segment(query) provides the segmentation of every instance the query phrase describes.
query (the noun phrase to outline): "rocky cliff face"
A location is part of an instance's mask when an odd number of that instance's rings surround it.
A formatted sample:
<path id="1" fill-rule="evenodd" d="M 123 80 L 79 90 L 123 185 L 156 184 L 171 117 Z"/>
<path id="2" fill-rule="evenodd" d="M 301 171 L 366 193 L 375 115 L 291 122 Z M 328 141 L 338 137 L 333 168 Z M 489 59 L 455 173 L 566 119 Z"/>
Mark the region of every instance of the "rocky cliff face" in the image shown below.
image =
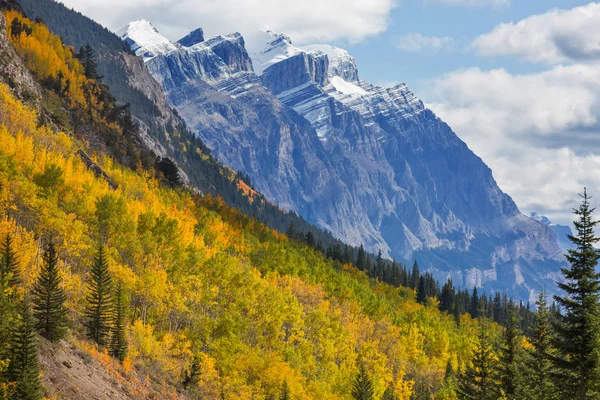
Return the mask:
<path id="1" fill-rule="evenodd" d="M 283 207 L 292 210 L 351 244 L 363 243 L 372 251 L 382 250 L 386 254 L 405 261 L 418 258 L 421 265 L 434 271 L 440 280 L 451 276 L 457 284 L 506 290 L 521 298 L 528 298 L 543 284 L 550 288 L 563 261 L 553 229 L 520 213 L 515 203 L 497 185 L 490 170 L 445 123 L 438 118 L 403 84 L 390 88 L 377 87 L 361 80 L 354 59 L 344 50 L 328 45 L 296 47 L 286 35 L 260 31 L 243 38 L 237 33 L 186 46 L 179 43 L 175 49 L 162 45 L 160 53 L 156 51 L 159 40 L 153 28 L 148 28 L 147 39 L 137 31 L 132 39 L 126 27 L 121 33 L 124 40 L 136 43 L 136 53 L 146 56 L 146 65 L 165 90 L 169 102 L 222 161 L 249 174 L 258 190 Z"/>

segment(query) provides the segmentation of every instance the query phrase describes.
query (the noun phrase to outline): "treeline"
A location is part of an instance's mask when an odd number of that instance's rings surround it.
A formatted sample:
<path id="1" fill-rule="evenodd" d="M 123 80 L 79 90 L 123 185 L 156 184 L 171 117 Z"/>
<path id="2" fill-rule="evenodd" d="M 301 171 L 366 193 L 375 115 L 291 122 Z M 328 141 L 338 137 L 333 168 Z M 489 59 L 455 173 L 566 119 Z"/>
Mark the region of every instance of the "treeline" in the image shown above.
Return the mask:
<path id="1" fill-rule="evenodd" d="M 474 318 L 485 317 L 505 327 L 509 322 L 509 310 L 514 307 L 519 317 L 519 323 L 521 328 L 526 335 L 530 336 L 533 320 L 533 315 L 529 302 L 524 303 L 520 300 L 517 304 L 504 293 L 496 292 L 493 296 L 479 293 L 476 286 L 472 290 L 456 288 L 450 278 L 441 287 L 430 272 L 422 273 L 416 260 L 410 270 L 404 265 L 394 260 L 383 259 L 381 251 L 376 256 L 365 251 L 364 246 L 354 247 L 335 240 L 326 247 L 321 240 L 317 239 L 311 231 L 303 232 L 297 229 L 295 225 L 291 223 L 286 232 L 288 237 L 304 243 L 322 253 L 328 258 L 343 264 L 352 264 L 372 278 L 396 287 L 404 287 L 416 290 L 416 299 L 418 303 L 426 304 L 429 298 L 437 300 L 439 309 L 454 316 L 455 320 L 459 324 L 461 315 L 468 313 Z M 555 312 L 559 309 L 554 302 L 551 307 Z"/>

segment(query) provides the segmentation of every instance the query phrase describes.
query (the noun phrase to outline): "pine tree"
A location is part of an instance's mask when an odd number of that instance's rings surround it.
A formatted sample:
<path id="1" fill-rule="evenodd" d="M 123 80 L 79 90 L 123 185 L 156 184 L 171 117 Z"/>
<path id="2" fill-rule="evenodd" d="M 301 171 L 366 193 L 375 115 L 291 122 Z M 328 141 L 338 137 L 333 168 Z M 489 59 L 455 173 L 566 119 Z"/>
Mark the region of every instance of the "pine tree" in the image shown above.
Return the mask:
<path id="1" fill-rule="evenodd" d="M 362 244 L 361 244 L 358 250 L 357 258 L 356 261 L 356 265 L 359 270 L 365 270 L 367 262 L 366 257 L 366 253 Z"/>
<path id="2" fill-rule="evenodd" d="M 100 345 L 105 345 L 112 326 L 112 280 L 108 268 L 108 264 L 106 260 L 103 246 L 100 246 L 90 273 L 90 280 L 88 284 L 87 306 L 85 314 L 86 318 L 87 337 Z"/>
<path id="3" fill-rule="evenodd" d="M 124 293 L 121 285 L 119 284 L 115 295 L 115 299 L 113 320 L 114 322 L 111 334 L 110 352 L 112 356 L 122 362 L 127 355 L 128 345 L 126 334 L 127 316 L 127 310 Z"/>
<path id="4" fill-rule="evenodd" d="M 200 358 L 195 354 L 189 368 L 184 370 L 183 375 L 182 385 L 184 389 L 188 389 L 189 387 L 197 384 L 199 380 L 201 371 L 200 368 Z"/>
<path id="5" fill-rule="evenodd" d="M 40 274 L 33 288 L 33 313 L 36 321 L 35 328 L 42 336 L 51 341 L 57 341 L 63 338 L 66 332 L 66 322 L 67 311 L 64 305 L 66 297 L 63 289 L 61 286 L 61 279 L 58 268 L 58 259 L 54 244 L 50 242 L 45 251 L 43 257 L 43 263 Z"/>
<path id="6" fill-rule="evenodd" d="M 87 78 L 97 80 L 99 80 L 103 77 L 98 74 L 96 57 L 94 51 L 88 43 L 86 46 L 81 48 L 78 56 L 84 68 L 84 73 Z"/>
<path id="7" fill-rule="evenodd" d="M 11 342 L 11 356 L 8 368 L 8 374 L 9 380 L 16 383 L 14 399 L 25 400 L 36 400 L 42 398 L 41 386 L 39 378 L 39 370 L 36 337 L 33 316 L 29 305 L 24 300 L 19 307 L 19 318 L 15 326 L 13 336 Z"/>
<path id="8" fill-rule="evenodd" d="M 20 277 L 16 252 L 13 247 L 13 240 L 10 234 L 7 234 L 4 241 L 2 243 L 0 250 L 0 279 L 7 279 L 8 285 L 14 289 L 20 284 Z"/>
<path id="9" fill-rule="evenodd" d="M 527 398 L 533 400 L 558 400 L 557 390 L 554 381 L 556 377 L 555 370 L 552 360 L 555 352 L 552 346 L 551 316 L 546 299 L 546 293 L 542 290 L 536 302 L 537 311 L 535 315 L 535 322 L 532 331 L 532 335 L 530 339 L 533 348 L 527 351 L 527 359 L 525 363 L 527 371 L 526 376 L 528 377 L 525 389 Z"/>
<path id="10" fill-rule="evenodd" d="M 478 294 L 477 287 L 474 287 L 472 293 L 470 300 L 469 311 L 469 312 L 473 318 L 475 318 L 479 317 L 480 313 L 480 302 Z"/>
<path id="11" fill-rule="evenodd" d="M 413 270 L 411 276 L 411 288 L 413 289 L 417 289 L 418 285 L 419 285 L 420 275 L 419 267 L 417 262 L 415 259 L 413 266 Z"/>
<path id="12" fill-rule="evenodd" d="M 600 252 L 593 247 L 600 239 L 594 235 L 594 227 L 600 222 L 593 219 L 594 208 L 590 207 L 589 198 L 585 189 L 580 206 L 573 212 L 579 217 L 574 223 L 576 235 L 568 237 L 576 247 L 568 252 L 567 258 L 571 268 L 563 268 L 561 271 L 566 281 L 558 283 L 559 288 L 565 292 L 566 296 L 555 296 L 556 301 L 563 311 L 563 315 L 557 315 L 556 334 L 556 346 L 561 356 L 557 363 L 563 372 L 559 384 L 564 396 L 577 399 L 600 398 L 599 345 L 600 341 L 599 308 L 600 276 L 595 269 L 600 257 Z"/>
<path id="13" fill-rule="evenodd" d="M 363 365 L 361 365 L 357 376 L 354 383 L 352 390 L 352 398 L 356 400 L 372 400 L 374 397 L 374 393 L 372 383 Z"/>
<path id="14" fill-rule="evenodd" d="M 288 383 L 287 385 L 287 380 L 284 380 L 284 382 L 282 384 L 279 400 L 290 400 L 291 398 Z"/>
<path id="15" fill-rule="evenodd" d="M 381 398 L 381 400 L 399 400 L 398 396 L 395 393 L 392 385 L 389 385 L 386 389 Z"/>
<path id="16" fill-rule="evenodd" d="M 419 283 L 417 287 L 416 297 L 416 301 L 421 304 L 425 304 L 427 299 L 426 286 L 425 279 L 422 275 L 419 280 Z"/>
<path id="17" fill-rule="evenodd" d="M 10 358 L 10 349 L 15 317 L 15 306 L 8 283 L 8 279 L 0 277 L 0 364 L 0 399 L 8 399 L 14 391 L 14 382 L 10 381 L 7 375 L 7 371 Z"/>
<path id="18" fill-rule="evenodd" d="M 522 375 L 522 335 L 516 307 L 511 300 L 509 304 L 507 325 L 504 332 L 504 338 L 502 346 L 500 349 L 500 366 L 499 371 L 501 388 L 507 399 L 522 399 L 522 393 L 521 379 Z"/>
<path id="19" fill-rule="evenodd" d="M 487 322 L 483 319 L 480 323 L 477 345 L 470 364 L 466 367 L 465 371 L 458 375 L 458 383 L 457 392 L 461 400 L 494 400 L 498 399 L 497 380 L 497 370 L 498 366 L 488 334 Z"/>

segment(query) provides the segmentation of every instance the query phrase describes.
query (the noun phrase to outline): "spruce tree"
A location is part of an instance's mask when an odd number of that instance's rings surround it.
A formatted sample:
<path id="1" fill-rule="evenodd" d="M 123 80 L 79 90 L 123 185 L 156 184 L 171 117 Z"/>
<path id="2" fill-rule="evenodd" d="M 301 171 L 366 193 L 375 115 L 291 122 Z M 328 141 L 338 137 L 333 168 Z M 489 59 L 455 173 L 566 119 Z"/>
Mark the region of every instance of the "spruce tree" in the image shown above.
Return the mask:
<path id="1" fill-rule="evenodd" d="M 290 400 L 291 398 L 288 383 L 287 385 L 287 380 L 284 380 L 284 382 L 282 384 L 279 400 Z"/>
<path id="2" fill-rule="evenodd" d="M 600 342 L 599 308 L 600 276 L 596 271 L 600 253 L 594 246 L 600 239 L 594 235 L 594 228 L 599 222 L 593 219 L 594 208 L 590 207 L 589 198 L 585 189 L 580 206 L 573 212 L 579 217 L 574 223 L 576 234 L 569 237 L 575 248 L 568 251 L 567 257 L 570 267 L 561 270 L 566 282 L 558 282 L 558 286 L 566 295 L 554 297 L 563 311 L 563 315 L 557 315 L 556 334 L 556 347 L 561 355 L 556 361 L 562 372 L 559 384 L 565 398 L 583 399 L 600 398 L 599 346 Z"/>
<path id="3" fill-rule="evenodd" d="M 14 382 L 10 381 L 7 375 L 7 371 L 10 358 L 10 349 L 15 317 L 15 306 L 8 283 L 8 279 L 0 277 L 0 364 L 0 399 L 5 399 L 10 398 L 10 394 L 14 391 Z"/>
<path id="4" fill-rule="evenodd" d="M 33 289 L 33 312 L 35 319 L 35 327 L 39 334 L 51 341 L 57 341 L 63 338 L 66 332 L 66 323 L 67 311 L 64 305 L 66 297 L 63 289 L 61 285 L 62 282 L 58 268 L 58 259 L 54 244 L 50 242 L 44 252 L 42 268 Z"/>
<path id="5" fill-rule="evenodd" d="M 88 284 L 87 307 L 85 312 L 87 337 L 101 346 L 107 344 L 107 338 L 110 333 L 112 324 L 112 313 L 113 309 L 112 305 L 112 280 L 108 268 L 108 264 L 105 255 L 104 247 L 100 246 L 92 267 Z"/>
<path id="6" fill-rule="evenodd" d="M 420 272 L 418 264 L 416 260 L 415 259 L 413 266 L 413 270 L 411 276 L 411 288 L 416 290 L 419 284 L 420 276 Z"/>
<path id="7" fill-rule="evenodd" d="M 122 362 L 127 355 L 128 345 L 126 334 L 127 316 L 127 310 L 124 293 L 121 285 L 119 283 L 115 296 L 114 312 L 113 321 L 114 321 L 111 336 L 110 351 L 112 356 Z"/>
<path id="8" fill-rule="evenodd" d="M 503 343 L 500 349 L 500 378 L 501 388 L 504 394 L 507 399 L 522 399 L 522 393 L 521 379 L 522 375 L 522 334 L 519 327 L 520 325 L 516 307 L 511 299 L 509 304 L 507 325 L 504 331 Z"/>
<path id="9" fill-rule="evenodd" d="M 356 265 L 359 270 L 365 270 L 367 264 L 366 253 L 362 244 L 361 244 L 358 250 L 356 262 Z"/>
<path id="10" fill-rule="evenodd" d="M 458 375 L 458 382 L 457 393 L 461 400 L 498 400 L 497 363 L 496 358 L 489 338 L 488 331 L 487 321 L 481 319 L 476 347 L 470 363 L 463 372 Z"/>
<path id="11" fill-rule="evenodd" d="M 372 400 L 374 397 L 374 393 L 372 383 L 363 365 L 361 365 L 357 376 L 354 383 L 352 390 L 352 398 L 356 400 Z"/>
<path id="12" fill-rule="evenodd" d="M 7 234 L 0 248 L 0 279 L 6 279 L 10 287 L 14 290 L 20 283 L 20 276 L 18 266 L 18 261 L 16 252 L 14 249 L 13 240 L 10 234 Z"/>
<path id="13" fill-rule="evenodd" d="M 24 300 L 19 307 L 19 318 L 15 325 L 13 335 L 11 342 L 11 355 L 8 370 L 8 377 L 10 381 L 15 382 L 15 390 L 14 399 L 25 400 L 36 400 L 42 398 L 41 385 L 39 378 L 39 369 L 36 336 L 33 316 L 29 304 Z"/>
<path id="14" fill-rule="evenodd" d="M 554 380 L 556 378 L 555 369 L 552 360 L 555 352 L 552 346 L 551 314 L 546 299 L 546 293 L 542 290 L 536 302 L 537 310 L 535 314 L 535 320 L 530 341 L 533 347 L 527 351 L 527 358 L 525 363 L 527 380 L 525 383 L 526 397 L 532 400 L 558 400 L 558 396 Z"/>
<path id="15" fill-rule="evenodd" d="M 384 392 L 381 398 L 381 400 L 397 400 L 399 399 L 397 395 L 395 393 L 392 385 L 389 385 Z"/>

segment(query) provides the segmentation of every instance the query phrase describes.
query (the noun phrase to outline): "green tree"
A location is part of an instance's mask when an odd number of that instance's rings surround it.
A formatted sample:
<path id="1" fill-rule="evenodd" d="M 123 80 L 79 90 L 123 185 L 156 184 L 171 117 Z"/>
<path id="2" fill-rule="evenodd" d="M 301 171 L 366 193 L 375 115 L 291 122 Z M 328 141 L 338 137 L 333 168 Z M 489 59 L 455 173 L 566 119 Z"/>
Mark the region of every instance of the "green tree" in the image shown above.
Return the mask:
<path id="1" fill-rule="evenodd" d="M 462 373 L 458 375 L 457 393 L 462 400 L 495 400 L 498 398 L 497 381 L 497 373 L 498 365 L 488 333 L 488 322 L 481 319 L 476 346 L 471 362 Z"/>
<path id="2" fill-rule="evenodd" d="M 589 198 L 585 189 L 580 206 L 573 211 L 578 218 L 574 223 L 576 234 L 569 237 L 575 248 L 568 251 L 567 257 L 570 267 L 561 270 L 566 282 L 558 282 L 558 286 L 566 295 L 554 297 L 563 312 L 557 316 L 555 345 L 561 355 L 557 359 L 557 364 L 561 371 L 561 378 L 559 384 L 565 398 L 581 399 L 600 398 L 599 349 L 600 340 L 599 309 L 600 276 L 596 271 L 596 266 L 600 257 L 600 253 L 594 246 L 600 239 L 594 235 L 594 228 L 599 222 L 593 219 L 594 208 L 590 207 Z"/>
<path id="3" fill-rule="evenodd" d="M 280 395 L 278 400 L 290 400 L 291 398 L 288 383 L 287 385 L 287 380 L 284 380 L 284 381 L 282 384 Z"/>
<path id="4" fill-rule="evenodd" d="M 416 260 L 415 259 L 413 266 L 412 275 L 411 273 L 410 280 L 410 284 L 412 289 L 417 289 L 419 284 L 420 276 L 420 272 L 418 264 Z"/>
<path id="5" fill-rule="evenodd" d="M 535 320 L 530 340 L 533 348 L 527 351 L 527 358 L 525 364 L 527 371 L 526 375 L 528 379 L 525 386 L 526 394 L 526 398 L 533 400 L 555 400 L 559 399 L 554 381 L 556 377 L 554 365 L 552 359 L 555 353 L 552 344 L 551 316 L 546 299 L 546 293 L 542 290 L 536 302 L 537 310 L 535 314 Z"/>
<path id="6" fill-rule="evenodd" d="M 507 325 L 504 331 L 503 343 L 500 349 L 500 368 L 499 368 L 501 388 L 507 399 L 522 399 L 521 393 L 522 389 L 521 382 L 523 361 L 522 354 L 522 333 L 519 327 L 520 324 L 516 307 L 512 300 L 509 304 Z"/>
<path id="7" fill-rule="evenodd" d="M 372 384 L 371 380 L 366 371 L 363 365 L 361 365 L 357 376 L 353 385 L 352 392 L 352 398 L 356 400 L 372 400 L 374 397 L 374 393 Z"/>
<path id="8" fill-rule="evenodd" d="M 51 341 L 57 341 L 63 338 L 66 332 L 67 315 L 67 311 L 64 305 L 66 297 L 63 288 L 61 287 L 62 281 L 58 268 L 58 258 L 54 244 L 50 242 L 44 252 L 42 268 L 33 289 L 33 312 L 35 319 L 35 328 L 42 336 Z"/>
<path id="9" fill-rule="evenodd" d="M 114 321 L 111 336 L 110 351 L 112 356 L 122 362 L 126 357 L 128 349 L 128 344 L 126 335 L 127 317 L 127 308 L 125 298 L 121 284 L 119 284 L 115 295 L 114 313 L 113 320 Z"/>
<path id="10" fill-rule="evenodd" d="M 100 345 L 106 345 L 108 337 L 111 331 L 113 313 L 112 292 L 113 287 L 111 277 L 108 269 L 108 265 L 105 254 L 104 247 L 100 245 L 90 273 L 90 279 L 88 284 L 87 307 L 85 313 L 87 334 L 88 338 Z"/>
<path id="11" fill-rule="evenodd" d="M 197 384 L 199 380 L 201 371 L 200 368 L 200 358 L 196 355 L 194 355 L 189 367 L 184 370 L 183 375 L 182 386 L 186 389 L 192 386 Z"/>
<path id="12" fill-rule="evenodd" d="M 365 270 L 367 265 L 367 258 L 365 250 L 363 245 L 361 244 L 358 250 L 356 262 L 356 265 L 359 270 Z"/>
<path id="13" fill-rule="evenodd" d="M 14 301 L 12 297 L 12 290 L 9 286 L 7 277 L 0 277 L 0 365 L 0 399 L 8 399 L 14 391 L 14 382 L 11 382 L 7 374 L 10 357 L 11 341 L 15 317 L 15 308 Z"/>
<path id="14" fill-rule="evenodd" d="M 11 356 L 8 368 L 8 376 L 10 381 L 15 382 L 15 390 L 14 399 L 25 400 L 36 400 L 42 398 L 41 385 L 39 378 L 39 370 L 35 328 L 33 316 L 29 304 L 24 300 L 19 307 L 19 318 L 15 324 L 13 336 L 11 342 Z"/>
<path id="15" fill-rule="evenodd" d="M 384 393 L 381 398 L 381 400 L 398 400 L 398 396 L 395 393 L 393 387 L 394 386 L 390 384 L 386 389 L 384 392 Z"/>
<path id="16" fill-rule="evenodd" d="M 18 261 L 16 252 L 13 247 L 13 240 L 10 234 L 7 234 L 0 248 L 0 279 L 7 279 L 8 285 L 14 289 L 20 284 L 20 276 L 18 266 Z"/>

